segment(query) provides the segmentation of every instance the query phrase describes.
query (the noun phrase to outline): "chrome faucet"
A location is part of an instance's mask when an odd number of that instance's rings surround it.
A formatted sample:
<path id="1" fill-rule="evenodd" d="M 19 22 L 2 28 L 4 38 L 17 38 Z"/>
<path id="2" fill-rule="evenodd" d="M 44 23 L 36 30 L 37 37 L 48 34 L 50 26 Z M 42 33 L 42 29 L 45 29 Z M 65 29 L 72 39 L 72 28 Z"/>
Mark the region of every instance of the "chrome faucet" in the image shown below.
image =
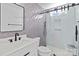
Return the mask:
<path id="1" fill-rule="evenodd" d="M 15 41 L 17 41 L 17 36 L 19 36 L 19 33 L 15 33 Z"/>

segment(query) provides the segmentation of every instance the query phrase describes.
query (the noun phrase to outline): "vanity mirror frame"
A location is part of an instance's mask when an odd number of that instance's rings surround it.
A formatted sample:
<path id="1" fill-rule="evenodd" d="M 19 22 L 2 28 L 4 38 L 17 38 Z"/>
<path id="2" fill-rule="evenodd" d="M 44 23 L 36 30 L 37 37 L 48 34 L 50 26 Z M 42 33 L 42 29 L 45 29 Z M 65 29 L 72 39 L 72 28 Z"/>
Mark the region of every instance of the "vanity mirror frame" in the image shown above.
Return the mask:
<path id="1" fill-rule="evenodd" d="M 23 31 L 25 29 L 25 8 L 22 6 L 16 3 L 10 3 L 10 4 L 13 4 L 20 7 L 23 9 L 23 19 L 22 20 L 23 20 L 23 29 L 22 30 L 1 31 L 1 26 L 0 26 L 0 32 L 4 33 L 3 32 L 17 32 L 18 31 L 19 32 L 19 31 Z M 0 13 L 1 13 L 1 4 L 3 4 L 3 3 L 0 3 Z M 1 25 L 1 16 L 0 16 L 0 25 Z M 1 14 L 0 15 L 1 15 Z"/>

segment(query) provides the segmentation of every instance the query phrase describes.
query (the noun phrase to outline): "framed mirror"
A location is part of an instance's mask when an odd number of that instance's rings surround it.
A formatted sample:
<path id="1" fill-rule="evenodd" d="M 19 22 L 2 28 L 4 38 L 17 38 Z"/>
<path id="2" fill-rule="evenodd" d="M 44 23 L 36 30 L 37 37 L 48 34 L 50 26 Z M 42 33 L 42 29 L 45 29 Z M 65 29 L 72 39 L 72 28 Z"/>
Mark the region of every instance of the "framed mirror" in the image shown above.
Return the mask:
<path id="1" fill-rule="evenodd" d="M 10 31 L 19 31 L 24 29 L 24 23 L 23 25 L 24 21 L 24 7 L 20 5 L 13 3 L 1 3 L 0 7 L 2 8 L 0 8 L 1 12 L 0 10 L 1 14 L 0 19 L 1 17 L 0 22 L 0 30 L 1 32 Z"/>

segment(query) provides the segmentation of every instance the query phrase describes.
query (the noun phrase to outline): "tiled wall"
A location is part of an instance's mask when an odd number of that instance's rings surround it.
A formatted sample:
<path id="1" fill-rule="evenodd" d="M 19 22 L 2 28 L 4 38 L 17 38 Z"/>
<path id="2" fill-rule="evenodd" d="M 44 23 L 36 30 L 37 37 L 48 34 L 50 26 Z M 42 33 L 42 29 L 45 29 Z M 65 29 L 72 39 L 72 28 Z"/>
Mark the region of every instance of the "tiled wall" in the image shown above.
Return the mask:
<path id="1" fill-rule="evenodd" d="M 41 19 L 36 19 L 32 16 L 37 12 L 39 12 L 43 9 L 41 7 L 36 4 L 27 4 L 25 5 L 26 11 L 26 18 L 25 23 L 26 21 L 25 26 L 25 30 L 29 38 L 30 37 L 41 37 L 41 40 L 40 45 L 45 45 L 45 41 L 43 35 L 43 30 L 45 17 L 44 17 Z"/>

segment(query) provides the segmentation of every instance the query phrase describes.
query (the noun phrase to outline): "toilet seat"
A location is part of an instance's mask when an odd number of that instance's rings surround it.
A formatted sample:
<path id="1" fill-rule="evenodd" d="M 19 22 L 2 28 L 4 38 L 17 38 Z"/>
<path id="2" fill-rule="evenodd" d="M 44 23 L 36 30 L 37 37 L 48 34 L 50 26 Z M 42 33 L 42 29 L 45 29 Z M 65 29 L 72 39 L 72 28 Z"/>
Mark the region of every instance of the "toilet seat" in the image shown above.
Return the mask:
<path id="1" fill-rule="evenodd" d="M 48 47 L 42 46 L 41 45 L 38 49 L 38 54 L 41 56 L 51 56 L 52 52 L 51 51 Z"/>

